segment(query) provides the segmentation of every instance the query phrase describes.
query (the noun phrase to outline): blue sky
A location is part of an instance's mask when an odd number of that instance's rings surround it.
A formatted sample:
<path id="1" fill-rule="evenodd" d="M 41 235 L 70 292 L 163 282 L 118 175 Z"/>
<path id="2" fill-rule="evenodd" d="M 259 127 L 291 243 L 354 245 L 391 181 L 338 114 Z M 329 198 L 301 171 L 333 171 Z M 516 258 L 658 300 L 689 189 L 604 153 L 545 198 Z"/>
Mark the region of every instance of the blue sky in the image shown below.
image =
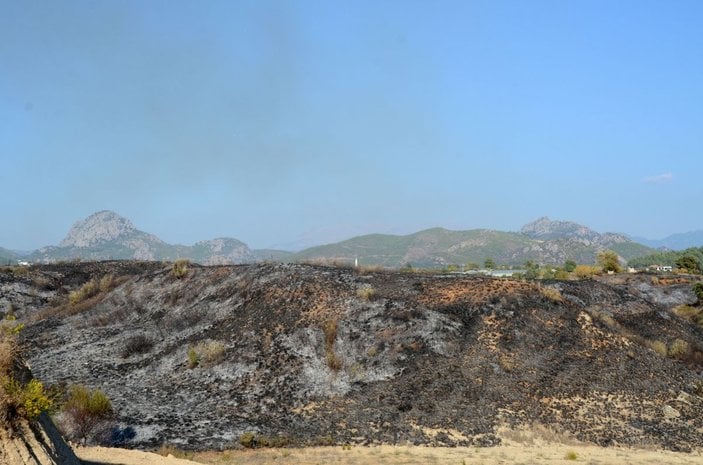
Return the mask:
<path id="1" fill-rule="evenodd" d="M 296 1 L 284 2 L 76 1 L 0 1 L 0 247 L 30 249 L 59 242 L 74 222 L 98 210 L 111 209 L 169 242 L 186 244 L 221 236 L 237 237 L 253 247 L 291 247 L 332 241 L 367 232 L 406 233 L 437 225 L 455 229 L 489 228 L 515 230 L 539 216 L 578 221 L 600 231 L 617 231 L 654 238 L 702 228 L 703 183 L 703 2 L 697 1 Z"/>

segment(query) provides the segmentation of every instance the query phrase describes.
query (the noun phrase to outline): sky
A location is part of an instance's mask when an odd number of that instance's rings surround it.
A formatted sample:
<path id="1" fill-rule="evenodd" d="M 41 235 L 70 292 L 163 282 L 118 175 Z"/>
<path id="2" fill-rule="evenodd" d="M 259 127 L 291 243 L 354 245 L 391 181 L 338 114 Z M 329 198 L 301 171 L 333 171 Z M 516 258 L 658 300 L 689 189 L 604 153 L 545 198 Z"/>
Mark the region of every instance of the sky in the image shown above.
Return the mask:
<path id="1" fill-rule="evenodd" d="M 403 234 L 437 226 L 455 230 L 486 228 L 514 231 L 538 217 L 577 221 L 601 232 L 614 231 L 652 238 L 703 228 L 703 1 L 470 1 L 304 1 L 65 1 L 0 0 L 0 246 L 25 251 L 60 242 L 73 223 L 99 210 L 112 210 L 167 242 L 185 244 L 217 237 L 235 237 L 255 248 L 273 247 L 293 249 L 373 232 Z"/>

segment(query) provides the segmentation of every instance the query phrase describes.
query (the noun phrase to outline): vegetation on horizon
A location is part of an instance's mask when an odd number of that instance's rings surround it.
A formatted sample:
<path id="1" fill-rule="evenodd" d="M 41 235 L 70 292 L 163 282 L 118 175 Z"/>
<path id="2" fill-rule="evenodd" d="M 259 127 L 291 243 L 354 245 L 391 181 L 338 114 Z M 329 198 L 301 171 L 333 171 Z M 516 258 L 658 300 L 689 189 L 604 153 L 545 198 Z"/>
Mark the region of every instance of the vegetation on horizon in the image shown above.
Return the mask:
<path id="1" fill-rule="evenodd" d="M 629 260 L 628 265 L 639 268 L 645 268 L 651 265 L 658 265 L 671 266 L 691 273 L 698 274 L 702 273 L 703 257 L 703 247 L 686 249 L 682 251 L 666 251 L 635 258 Z"/>

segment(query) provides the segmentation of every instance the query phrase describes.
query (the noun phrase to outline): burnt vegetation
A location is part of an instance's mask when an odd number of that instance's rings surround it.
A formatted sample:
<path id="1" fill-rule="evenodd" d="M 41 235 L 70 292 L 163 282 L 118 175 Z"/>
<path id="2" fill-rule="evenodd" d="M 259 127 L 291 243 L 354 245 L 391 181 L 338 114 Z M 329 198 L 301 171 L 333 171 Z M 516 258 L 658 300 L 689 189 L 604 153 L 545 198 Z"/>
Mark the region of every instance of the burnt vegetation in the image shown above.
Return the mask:
<path id="1" fill-rule="evenodd" d="M 499 429 L 538 424 L 595 444 L 654 445 L 680 451 L 703 446 L 699 432 L 703 425 L 703 328 L 698 324 L 699 306 L 696 277 L 678 276 L 669 283 L 645 274 L 625 277 L 617 275 L 579 281 L 530 281 L 484 277 L 280 264 L 203 267 L 189 264 L 185 276 L 175 277 L 172 265 L 130 264 L 72 264 L 52 274 L 57 295 L 67 296 L 97 277 L 112 275 L 116 284 L 78 312 L 50 311 L 43 305 L 22 308 L 30 323 L 22 334 L 35 375 L 49 383 L 80 383 L 102 389 L 111 400 L 119 423 L 134 430 L 131 447 L 180 443 L 191 449 L 221 447 L 238 441 L 249 444 L 301 444 L 407 443 L 442 445 L 492 445 L 500 443 Z"/>

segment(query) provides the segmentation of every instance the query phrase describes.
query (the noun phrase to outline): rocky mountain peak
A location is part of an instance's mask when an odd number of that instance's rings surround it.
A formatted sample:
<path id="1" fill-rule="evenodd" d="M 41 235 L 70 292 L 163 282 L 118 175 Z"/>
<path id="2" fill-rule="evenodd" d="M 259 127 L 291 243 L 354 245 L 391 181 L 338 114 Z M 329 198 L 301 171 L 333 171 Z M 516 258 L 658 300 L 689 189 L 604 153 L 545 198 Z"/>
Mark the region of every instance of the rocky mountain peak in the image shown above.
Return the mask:
<path id="1" fill-rule="evenodd" d="M 587 227 L 571 221 L 563 221 L 551 220 L 545 216 L 523 226 L 520 232 L 523 234 L 536 239 L 574 239 L 597 240 L 601 235 Z"/>
<path id="2" fill-rule="evenodd" d="M 126 236 L 137 231 L 133 224 L 127 219 L 111 211 L 104 210 L 93 214 L 86 218 L 75 223 L 59 246 L 66 247 L 89 247 L 99 243 L 106 242 L 122 237 Z"/>

